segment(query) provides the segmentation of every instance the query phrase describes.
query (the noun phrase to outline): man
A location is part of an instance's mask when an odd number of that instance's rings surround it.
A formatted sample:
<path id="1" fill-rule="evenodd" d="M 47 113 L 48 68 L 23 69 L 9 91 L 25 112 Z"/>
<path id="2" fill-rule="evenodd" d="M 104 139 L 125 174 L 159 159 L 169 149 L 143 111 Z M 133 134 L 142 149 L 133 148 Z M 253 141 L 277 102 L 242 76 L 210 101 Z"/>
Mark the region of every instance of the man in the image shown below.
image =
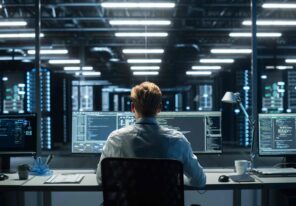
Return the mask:
<path id="1" fill-rule="evenodd" d="M 132 88 L 131 93 L 131 109 L 134 114 L 135 112 L 136 124 L 111 132 L 103 149 L 97 171 L 97 179 L 99 183 L 101 180 L 101 162 L 103 158 L 110 157 L 124 157 L 131 158 L 135 157 L 144 158 L 166 158 L 177 159 L 183 163 L 184 175 L 185 183 L 195 186 L 202 187 L 206 184 L 206 177 L 201 166 L 192 151 L 191 145 L 181 132 L 171 129 L 165 128 L 159 125 L 156 120 L 156 115 L 161 111 L 162 103 L 162 95 L 158 86 L 150 82 L 144 82 Z"/>

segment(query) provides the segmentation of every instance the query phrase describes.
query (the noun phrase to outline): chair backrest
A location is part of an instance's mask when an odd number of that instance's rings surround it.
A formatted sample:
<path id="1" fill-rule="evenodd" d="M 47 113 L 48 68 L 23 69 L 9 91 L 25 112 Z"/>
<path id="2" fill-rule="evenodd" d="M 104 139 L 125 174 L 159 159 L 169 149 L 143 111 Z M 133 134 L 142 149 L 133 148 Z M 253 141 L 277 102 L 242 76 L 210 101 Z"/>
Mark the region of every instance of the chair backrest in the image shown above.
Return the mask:
<path id="1" fill-rule="evenodd" d="M 183 171 L 182 163 L 176 160 L 168 159 L 150 159 L 128 158 L 104 158 L 101 164 L 102 183 L 104 206 L 184 206 L 184 194 Z"/>

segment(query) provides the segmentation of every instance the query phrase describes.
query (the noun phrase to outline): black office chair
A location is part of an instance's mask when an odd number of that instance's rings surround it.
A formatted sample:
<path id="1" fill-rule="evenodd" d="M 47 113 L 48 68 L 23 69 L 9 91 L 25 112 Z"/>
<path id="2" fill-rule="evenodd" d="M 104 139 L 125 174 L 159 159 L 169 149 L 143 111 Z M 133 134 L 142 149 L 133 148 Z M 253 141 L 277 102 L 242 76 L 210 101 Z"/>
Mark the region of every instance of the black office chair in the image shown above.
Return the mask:
<path id="1" fill-rule="evenodd" d="M 104 158 L 101 165 L 102 182 L 104 206 L 184 206 L 184 194 L 183 171 L 182 163 L 176 160 L 166 159 L 150 159 L 128 158 Z"/>

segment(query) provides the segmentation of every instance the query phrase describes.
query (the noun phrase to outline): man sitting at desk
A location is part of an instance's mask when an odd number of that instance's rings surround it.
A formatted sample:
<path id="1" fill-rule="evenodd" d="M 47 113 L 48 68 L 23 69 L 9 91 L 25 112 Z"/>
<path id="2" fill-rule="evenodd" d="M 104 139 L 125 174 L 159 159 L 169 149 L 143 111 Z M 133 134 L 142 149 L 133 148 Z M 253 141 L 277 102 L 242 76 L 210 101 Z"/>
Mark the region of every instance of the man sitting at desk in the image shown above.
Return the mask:
<path id="1" fill-rule="evenodd" d="M 131 109 L 134 114 L 135 112 L 136 123 L 133 125 L 113 131 L 109 136 L 101 155 L 97 170 L 97 179 L 100 184 L 101 180 L 101 160 L 107 157 L 121 157 L 132 158 L 136 157 L 141 158 L 169 158 L 178 160 L 182 162 L 184 171 L 185 183 L 195 186 L 202 187 L 206 184 L 206 177 L 201 166 L 192 151 L 191 145 L 182 133 L 173 129 L 168 129 L 157 124 L 156 115 L 161 111 L 162 103 L 162 94 L 158 86 L 150 82 L 144 82 L 132 88 L 131 93 Z"/>

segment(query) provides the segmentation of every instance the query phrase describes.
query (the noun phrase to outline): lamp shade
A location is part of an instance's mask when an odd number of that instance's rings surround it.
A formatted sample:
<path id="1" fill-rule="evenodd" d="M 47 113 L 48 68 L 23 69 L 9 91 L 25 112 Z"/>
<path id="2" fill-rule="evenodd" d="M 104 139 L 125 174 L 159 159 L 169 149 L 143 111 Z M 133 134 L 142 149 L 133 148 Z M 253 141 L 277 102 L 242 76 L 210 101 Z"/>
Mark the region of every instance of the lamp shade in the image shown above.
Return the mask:
<path id="1" fill-rule="evenodd" d="M 227 103 L 229 103 L 234 104 L 238 102 L 237 95 L 236 97 L 235 93 L 227 91 L 224 95 L 221 101 Z"/>

